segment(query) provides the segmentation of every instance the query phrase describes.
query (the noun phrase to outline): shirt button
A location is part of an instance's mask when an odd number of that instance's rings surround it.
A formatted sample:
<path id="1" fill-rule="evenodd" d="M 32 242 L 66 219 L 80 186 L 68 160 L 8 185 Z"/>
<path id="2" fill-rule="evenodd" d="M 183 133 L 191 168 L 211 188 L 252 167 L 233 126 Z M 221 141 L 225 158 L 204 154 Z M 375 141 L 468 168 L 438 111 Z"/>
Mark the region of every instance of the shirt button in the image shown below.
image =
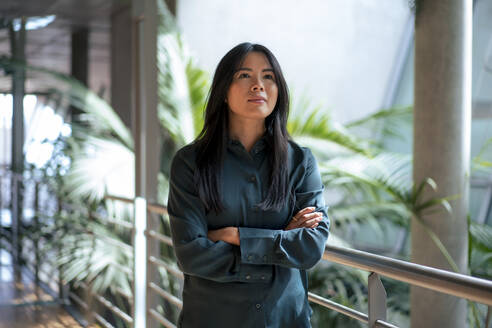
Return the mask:
<path id="1" fill-rule="evenodd" d="M 249 181 L 252 183 L 256 182 L 256 177 L 254 176 L 250 176 Z"/>
<path id="2" fill-rule="evenodd" d="M 261 304 L 257 303 L 259 304 L 256 304 L 256 308 L 259 309 L 261 308 Z"/>
<path id="3" fill-rule="evenodd" d="M 261 278 L 263 280 L 267 279 L 266 278 L 265 275 L 262 275 Z"/>
<path id="4" fill-rule="evenodd" d="M 251 256 L 253 255 L 250 255 L 246 258 L 251 261 L 253 257 Z"/>
<path id="5" fill-rule="evenodd" d="M 249 274 L 248 275 L 247 273 L 246 278 L 248 281 L 251 277 L 251 275 Z"/>

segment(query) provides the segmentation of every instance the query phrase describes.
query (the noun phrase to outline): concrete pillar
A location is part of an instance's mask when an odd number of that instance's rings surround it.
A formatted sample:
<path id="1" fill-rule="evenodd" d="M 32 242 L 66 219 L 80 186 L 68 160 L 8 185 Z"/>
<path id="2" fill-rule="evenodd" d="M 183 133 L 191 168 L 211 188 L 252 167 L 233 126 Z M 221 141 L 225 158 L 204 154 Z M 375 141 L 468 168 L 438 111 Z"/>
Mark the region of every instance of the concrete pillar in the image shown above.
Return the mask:
<path id="1" fill-rule="evenodd" d="M 12 127 L 12 159 L 11 168 L 14 174 L 22 174 L 24 171 L 24 154 L 23 149 L 25 136 L 24 129 L 24 110 L 23 103 L 25 92 L 25 79 L 26 75 L 24 69 L 14 68 L 12 75 L 12 88 L 13 104 Z M 23 181 L 17 177 L 13 175 L 12 186 L 12 205 L 11 210 L 12 226 L 12 249 L 14 264 L 14 269 L 16 277 L 20 276 L 19 266 L 21 250 L 21 246 L 19 230 L 19 226 L 22 219 L 23 197 Z M 25 52 L 26 33 L 25 28 L 25 19 L 21 19 L 21 25 L 19 31 L 14 31 L 13 25 L 10 26 L 9 33 L 11 45 L 12 58 L 16 61 L 22 63 L 26 61 Z"/>
<path id="2" fill-rule="evenodd" d="M 421 219 L 435 232 L 451 255 L 462 273 L 466 273 L 468 244 L 467 233 L 467 222 L 470 164 L 471 84 L 472 0 L 447 0 L 445 1 L 418 1 L 415 26 L 414 135 L 414 159 L 413 178 L 417 186 L 426 176 L 434 179 L 438 187 L 437 193 L 426 187 L 422 200 L 459 194 L 459 198 L 451 201 L 452 215 L 441 208 L 437 213 L 429 214 L 424 213 Z M 466 328 L 466 301 L 418 288 L 411 287 L 411 327 L 426 327 Z M 412 241 L 412 262 L 452 270 L 450 266 L 417 219 L 413 218 L 411 227 Z"/>
<path id="3" fill-rule="evenodd" d="M 24 112 L 23 101 L 25 93 L 25 70 L 16 68 L 12 72 L 12 92 L 13 100 L 12 133 L 12 162 L 11 167 L 14 172 L 18 173 L 22 173 L 24 169 L 24 155 L 23 151 L 24 141 Z M 16 61 L 21 62 L 25 62 L 25 26 L 23 21 L 21 29 L 18 31 L 14 31 L 12 27 L 10 30 L 10 35 L 12 58 Z"/>
<path id="4" fill-rule="evenodd" d="M 89 29 L 86 27 L 80 27 L 73 30 L 71 36 L 71 75 L 82 83 L 87 86 L 88 84 L 89 58 Z M 77 116 L 81 114 L 81 110 L 75 107 L 71 106 L 70 110 L 72 118 L 72 121 L 77 120 Z"/>
<path id="5" fill-rule="evenodd" d="M 146 199 L 148 203 L 157 202 L 157 177 L 159 170 L 160 138 L 159 125 L 157 115 L 157 7 L 156 0 L 132 0 L 132 18 L 134 29 L 133 56 L 134 60 L 133 83 L 133 115 L 132 119 L 135 142 L 135 175 L 136 197 L 141 197 Z M 159 300 L 154 293 L 147 288 L 146 299 L 147 309 L 155 309 L 159 304 Z M 158 281 L 158 272 L 156 267 L 147 261 L 147 280 L 146 287 L 150 281 Z M 151 238 L 147 238 L 147 254 L 159 256 L 159 243 Z M 160 224 L 158 218 L 154 215 L 148 214 L 147 229 L 156 230 Z M 160 327 L 158 323 L 151 317 L 147 316 L 146 328 Z"/>
<path id="6" fill-rule="evenodd" d="M 128 91 L 132 89 L 132 58 L 132 7 L 128 5 L 113 13 L 111 17 L 111 105 L 127 127 L 131 127 L 132 105 L 132 93 Z"/>

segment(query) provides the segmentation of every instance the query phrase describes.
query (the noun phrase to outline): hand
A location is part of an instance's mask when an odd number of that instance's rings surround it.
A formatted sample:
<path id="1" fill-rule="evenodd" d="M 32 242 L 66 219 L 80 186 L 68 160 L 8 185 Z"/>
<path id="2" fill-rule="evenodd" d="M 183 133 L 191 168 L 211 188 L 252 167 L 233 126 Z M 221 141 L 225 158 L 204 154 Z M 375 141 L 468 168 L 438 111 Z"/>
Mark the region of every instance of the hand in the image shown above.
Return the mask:
<path id="1" fill-rule="evenodd" d="M 314 212 L 315 207 L 307 207 L 297 212 L 284 230 L 290 230 L 298 228 L 317 228 L 318 224 L 323 218 L 323 214 L 320 212 Z"/>
<path id="2" fill-rule="evenodd" d="M 214 230 L 209 230 L 207 234 L 208 239 L 212 240 L 214 242 L 221 240 L 230 244 L 238 246 L 240 245 L 239 231 L 237 227 L 227 227 L 223 228 Z"/>

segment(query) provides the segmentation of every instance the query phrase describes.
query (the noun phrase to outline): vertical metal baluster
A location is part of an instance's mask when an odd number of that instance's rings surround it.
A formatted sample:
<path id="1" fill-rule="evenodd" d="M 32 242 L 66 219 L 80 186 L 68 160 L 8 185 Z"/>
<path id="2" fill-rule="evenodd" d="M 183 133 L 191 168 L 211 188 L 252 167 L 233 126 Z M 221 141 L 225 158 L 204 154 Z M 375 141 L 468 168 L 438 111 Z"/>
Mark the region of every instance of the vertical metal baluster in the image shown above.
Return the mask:
<path id="1" fill-rule="evenodd" d="M 67 302 L 68 295 L 68 291 L 65 286 L 63 282 L 63 275 L 64 277 L 63 269 L 63 265 L 59 264 L 57 265 L 58 273 L 58 294 L 61 302 L 63 303 Z M 61 197 L 58 196 L 56 197 L 57 201 L 57 213 L 61 213 L 62 209 L 62 202 Z M 59 225 L 59 220 L 56 220 L 55 225 L 55 230 L 56 228 L 55 236 L 57 232 L 58 234 L 58 230 L 62 228 L 60 224 Z M 60 256 L 61 252 L 62 246 L 60 243 L 57 248 L 58 256 Z"/>
<path id="2" fill-rule="evenodd" d="M 84 294 L 87 307 L 85 314 L 88 325 L 91 326 L 95 323 L 96 320 L 94 314 L 96 310 L 95 306 L 94 297 L 92 293 L 93 287 L 93 280 L 86 279 L 86 289 Z M 88 260 L 86 268 L 86 272 L 90 271 L 92 263 L 92 256 L 96 247 L 96 238 L 92 233 L 92 242 L 90 259 Z M 88 218 L 89 218 L 89 222 L 93 222 L 94 220 L 92 213 L 92 209 L 89 209 Z"/>
<path id="3" fill-rule="evenodd" d="M 41 231 L 39 221 L 39 214 L 40 210 L 39 203 L 39 182 L 35 181 L 34 208 L 34 218 L 35 230 L 34 234 L 35 236 L 33 242 L 34 242 L 35 256 L 35 279 L 36 285 L 39 285 L 39 263 L 40 259 L 39 248 L 39 243 Z"/>
<path id="4" fill-rule="evenodd" d="M 20 278 L 20 268 L 18 240 L 19 234 L 18 235 L 19 221 L 21 212 L 19 206 L 20 206 L 19 202 L 20 198 L 18 194 L 20 190 L 19 186 L 19 182 L 16 174 L 12 173 L 12 181 L 11 216 L 11 243 L 12 255 L 14 267 L 14 274 L 16 278 Z"/>
<path id="5" fill-rule="evenodd" d="M 387 294 L 378 274 L 371 272 L 369 276 L 368 281 L 369 315 L 368 313 L 369 320 L 368 327 L 371 328 L 376 327 L 376 321 L 381 320 L 386 321 L 386 298 Z"/>

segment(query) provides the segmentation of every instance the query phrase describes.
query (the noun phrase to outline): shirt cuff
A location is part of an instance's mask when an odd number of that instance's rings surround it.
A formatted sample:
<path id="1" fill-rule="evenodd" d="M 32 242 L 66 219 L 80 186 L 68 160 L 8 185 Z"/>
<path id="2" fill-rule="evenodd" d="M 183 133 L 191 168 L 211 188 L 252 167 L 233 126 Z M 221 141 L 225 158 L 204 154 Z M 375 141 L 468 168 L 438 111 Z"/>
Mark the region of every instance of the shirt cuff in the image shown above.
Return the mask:
<path id="1" fill-rule="evenodd" d="M 273 262 L 274 254 L 271 254 L 278 236 L 281 231 L 275 230 L 239 227 L 240 248 L 241 256 L 241 262 L 244 263 L 259 265 L 270 264 Z"/>

